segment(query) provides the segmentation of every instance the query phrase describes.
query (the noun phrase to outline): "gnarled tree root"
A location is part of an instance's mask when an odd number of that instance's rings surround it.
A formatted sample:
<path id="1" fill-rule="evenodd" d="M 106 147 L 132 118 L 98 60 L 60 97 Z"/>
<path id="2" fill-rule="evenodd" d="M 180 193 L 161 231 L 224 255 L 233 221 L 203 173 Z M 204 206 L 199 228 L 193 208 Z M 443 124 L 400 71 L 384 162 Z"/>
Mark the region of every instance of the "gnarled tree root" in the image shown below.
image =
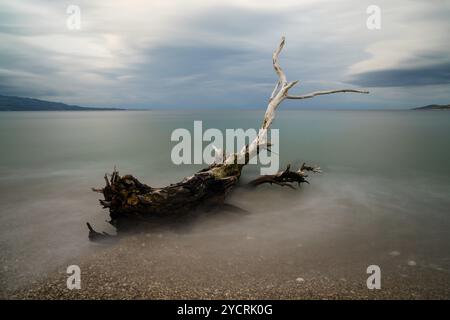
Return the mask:
<path id="1" fill-rule="evenodd" d="M 99 200 L 101 205 L 109 210 L 111 220 L 109 222 L 118 230 L 126 230 L 143 222 L 153 222 L 157 220 L 173 221 L 184 218 L 200 206 L 215 206 L 223 204 L 226 195 L 239 180 L 240 170 L 236 171 L 234 175 L 223 178 L 216 176 L 223 171 L 216 165 L 200 171 L 190 177 L 185 178 L 181 182 L 161 188 L 154 188 L 142 183 L 131 175 L 120 176 L 118 171 L 114 170 L 110 177 L 105 174 L 106 186 L 100 189 L 93 188 L 93 191 L 102 193 L 105 198 Z M 88 223 L 89 233 L 89 239 L 94 241 L 102 238 L 103 234 L 96 232 Z"/>
<path id="2" fill-rule="evenodd" d="M 310 183 L 305 179 L 309 176 L 305 172 L 310 171 L 316 173 L 322 172 L 320 167 L 307 166 L 304 162 L 301 167 L 298 171 L 290 171 L 290 166 L 289 164 L 285 170 L 273 175 L 265 175 L 251 181 L 248 185 L 255 187 L 265 183 L 274 184 L 281 186 L 286 186 L 290 188 L 295 189 L 294 183 L 297 183 L 299 187 L 303 183 Z"/>

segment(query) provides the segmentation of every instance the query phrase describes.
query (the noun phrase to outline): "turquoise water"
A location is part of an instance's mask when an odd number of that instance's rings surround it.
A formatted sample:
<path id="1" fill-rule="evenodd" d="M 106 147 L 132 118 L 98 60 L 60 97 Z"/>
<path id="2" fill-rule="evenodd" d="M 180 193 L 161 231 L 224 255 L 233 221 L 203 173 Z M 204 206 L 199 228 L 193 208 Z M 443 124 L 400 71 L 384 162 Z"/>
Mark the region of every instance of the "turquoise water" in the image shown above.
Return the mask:
<path id="1" fill-rule="evenodd" d="M 322 254 L 348 258 L 348 245 L 353 247 L 352 252 L 359 260 L 400 251 L 403 262 L 412 260 L 419 266 L 439 272 L 450 272 L 450 112 L 378 111 L 279 111 L 274 124 L 280 131 L 280 155 L 282 167 L 290 162 L 296 167 L 303 161 L 321 166 L 325 173 L 310 177 L 311 184 L 294 191 L 274 186 L 265 186 L 253 191 L 235 192 L 228 200 L 252 212 L 244 221 L 232 221 L 215 224 L 211 232 L 195 229 L 191 232 L 206 239 L 217 234 L 261 236 L 260 245 L 270 250 L 279 251 L 281 245 L 315 246 L 319 244 L 334 243 L 333 250 Z M 90 221 L 100 230 L 112 231 L 105 221 L 109 215 L 98 206 L 98 196 L 89 189 L 103 185 L 103 175 L 116 165 L 121 173 L 131 173 L 153 187 L 176 182 L 204 166 L 200 165 L 177 166 L 171 163 L 170 152 L 175 143 L 170 141 L 171 132 L 177 128 L 193 129 L 193 120 L 203 120 L 203 128 L 258 128 L 264 111 L 209 110 L 203 111 L 54 112 L 0 112 L 0 238 L 1 262 L 0 277 L 3 288 L 18 283 L 26 283 L 46 274 L 66 261 L 99 249 L 88 242 L 85 222 Z M 258 174 L 258 166 L 250 166 L 244 170 L 243 182 Z"/>

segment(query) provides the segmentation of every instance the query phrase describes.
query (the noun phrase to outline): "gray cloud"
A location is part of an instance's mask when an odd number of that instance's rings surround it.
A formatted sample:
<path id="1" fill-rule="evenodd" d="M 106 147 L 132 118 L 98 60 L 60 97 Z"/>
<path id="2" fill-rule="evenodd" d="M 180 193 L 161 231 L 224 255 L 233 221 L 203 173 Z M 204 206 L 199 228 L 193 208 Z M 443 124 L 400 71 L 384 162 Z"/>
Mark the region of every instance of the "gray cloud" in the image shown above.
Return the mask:
<path id="1" fill-rule="evenodd" d="M 202 10 L 196 14 L 185 19 L 184 23 L 188 24 L 193 30 L 199 31 L 206 30 L 209 32 L 224 36 L 245 35 L 250 38 L 256 35 L 269 32 L 271 30 L 282 28 L 294 21 L 296 17 L 291 10 L 273 10 L 275 11 L 249 9 L 226 6 L 219 6 L 212 9 Z"/>
<path id="2" fill-rule="evenodd" d="M 138 66 L 139 71 L 146 70 L 149 75 L 154 75 L 168 77 L 176 77 L 200 73 L 218 77 L 224 67 L 231 65 L 237 62 L 245 63 L 251 55 L 250 51 L 239 48 L 221 47 L 212 45 L 206 46 L 201 45 L 183 46 L 177 46 L 163 46 L 146 50 L 145 55 L 151 60 Z"/>
<path id="3" fill-rule="evenodd" d="M 417 104 L 417 97 L 425 97 L 420 87 L 439 86 L 434 90 L 441 101 L 425 101 L 431 103 L 450 101 L 450 90 L 444 90 L 449 84 L 449 51 L 447 11 L 450 6 L 443 4 L 438 7 L 423 2 L 379 1 L 383 16 L 383 28 L 379 31 L 370 31 L 365 27 L 366 9 L 370 1 L 288 1 L 281 3 L 252 0 L 230 4 L 224 1 L 187 2 L 174 0 L 163 5 L 149 2 L 136 7 L 126 2 L 119 1 L 106 5 L 100 1 L 79 1 L 82 11 L 82 30 L 73 32 L 65 28 L 65 4 L 48 1 L 24 0 L 20 2 L 5 0 L 0 5 L 0 94 L 10 94 L 57 100 L 72 104 L 91 106 L 150 107 L 158 108 L 187 107 L 263 107 L 276 80 L 271 64 L 271 54 L 282 34 L 287 37 L 287 44 L 280 61 L 290 80 L 301 80 L 297 93 L 353 86 L 380 87 L 369 95 L 337 95 L 332 98 L 323 97 L 304 102 L 287 103 L 286 107 L 303 105 L 311 107 L 398 106 Z M 407 88 L 417 87 L 412 91 Z"/>
<path id="4" fill-rule="evenodd" d="M 373 87 L 395 87 L 420 86 L 450 84 L 450 62 L 448 63 L 441 63 L 428 66 L 409 68 L 380 70 L 361 73 L 353 76 L 349 82 L 360 86 Z"/>

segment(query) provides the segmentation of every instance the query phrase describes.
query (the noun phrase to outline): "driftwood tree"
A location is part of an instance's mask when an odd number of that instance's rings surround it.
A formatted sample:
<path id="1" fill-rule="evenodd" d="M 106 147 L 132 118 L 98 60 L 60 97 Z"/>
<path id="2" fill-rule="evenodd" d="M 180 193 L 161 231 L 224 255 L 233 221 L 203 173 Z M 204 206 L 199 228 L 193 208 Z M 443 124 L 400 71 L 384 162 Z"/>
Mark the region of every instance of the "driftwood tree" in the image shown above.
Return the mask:
<path id="1" fill-rule="evenodd" d="M 306 99 L 321 95 L 350 92 L 355 93 L 369 93 L 367 91 L 352 89 L 345 89 L 313 92 L 305 95 L 294 95 L 289 92 L 299 81 L 288 82 L 286 76 L 279 63 L 279 56 L 285 44 L 284 36 L 273 54 L 273 66 L 278 77 L 277 83 L 269 99 L 268 104 L 261 127 L 257 136 L 252 142 L 246 145 L 238 152 L 230 154 L 219 163 L 214 163 L 208 167 L 177 183 L 164 187 L 152 187 L 142 183 L 130 175 L 120 176 L 118 171 L 114 170 L 110 177 L 105 173 L 105 187 L 92 190 L 102 193 L 105 198 L 99 201 L 103 207 L 109 209 L 112 224 L 119 230 L 123 226 L 123 222 L 140 221 L 157 218 L 177 217 L 190 212 L 204 203 L 221 204 L 231 189 L 238 183 L 243 167 L 264 148 L 270 151 L 270 144 L 267 137 L 267 131 L 275 118 L 276 109 L 285 99 Z M 320 168 L 303 164 L 298 171 L 291 171 L 289 165 L 285 170 L 273 175 L 266 175 L 252 181 L 249 185 L 256 186 L 266 183 L 292 187 L 295 183 L 300 184 L 306 182 L 307 172 L 320 172 Z M 96 241 L 109 235 L 96 232 L 88 222 L 89 238 Z"/>

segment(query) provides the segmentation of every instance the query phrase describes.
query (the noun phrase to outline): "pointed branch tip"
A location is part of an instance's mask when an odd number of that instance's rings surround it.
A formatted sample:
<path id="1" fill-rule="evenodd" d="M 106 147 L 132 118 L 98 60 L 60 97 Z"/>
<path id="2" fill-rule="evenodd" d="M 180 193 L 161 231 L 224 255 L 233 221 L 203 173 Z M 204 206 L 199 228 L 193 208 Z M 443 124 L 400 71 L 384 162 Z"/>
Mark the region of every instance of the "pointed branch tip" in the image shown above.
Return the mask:
<path id="1" fill-rule="evenodd" d="M 285 98 L 290 99 L 305 99 L 312 98 L 316 96 L 323 95 L 338 93 L 356 93 L 369 94 L 369 91 L 365 90 L 351 89 L 341 89 L 337 90 L 318 91 L 303 95 L 289 95 Z"/>

